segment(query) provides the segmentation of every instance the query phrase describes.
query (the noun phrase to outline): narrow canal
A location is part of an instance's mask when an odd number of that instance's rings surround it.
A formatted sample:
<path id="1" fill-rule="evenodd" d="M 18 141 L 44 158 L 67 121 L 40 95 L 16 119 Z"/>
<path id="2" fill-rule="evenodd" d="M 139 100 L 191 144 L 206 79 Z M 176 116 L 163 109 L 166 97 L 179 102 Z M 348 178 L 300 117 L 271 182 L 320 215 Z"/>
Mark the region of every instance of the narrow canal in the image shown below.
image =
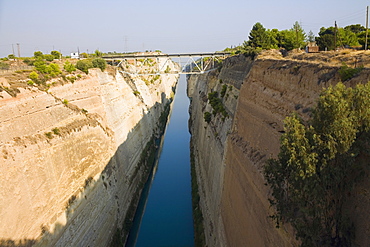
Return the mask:
<path id="1" fill-rule="evenodd" d="M 189 141 L 190 143 L 190 135 L 188 131 L 188 114 L 189 100 L 186 94 L 186 76 L 181 74 L 177 87 L 172 111 L 165 135 L 162 152 L 160 156 L 158 164 L 152 177 L 147 185 L 140 202 L 131 232 L 126 246 L 135 246 L 139 247 L 154 246 L 194 246 L 194 238 L 192 216 L 191 193 L 190 158 Z"/>

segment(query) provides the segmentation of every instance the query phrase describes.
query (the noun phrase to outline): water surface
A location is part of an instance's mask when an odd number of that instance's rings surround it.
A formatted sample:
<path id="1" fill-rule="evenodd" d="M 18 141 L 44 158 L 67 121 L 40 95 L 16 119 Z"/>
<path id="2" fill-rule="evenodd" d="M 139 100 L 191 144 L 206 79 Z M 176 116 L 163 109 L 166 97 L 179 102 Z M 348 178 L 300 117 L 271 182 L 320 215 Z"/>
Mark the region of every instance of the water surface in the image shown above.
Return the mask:
<path id="1" fill-rule="evenodd" d="M 139 206 L 145 212 L 141 215 L 139 207 L 135 220 L 134 226 L 126 246 L 194 246 L 194 240 L 192 216 L 191 193 L 190 158 L 189 141 L 190 143 L 190 135 L 188 131 L 188 115 L 189 100 L 186 95 L 186 79 L 183 74 L 179 80 L 173 104 L 173 109 L 165 135 L 162 152 L 160 156 L 156 172 L 154 173 L 152 183 L 147 185 L 147 191 L 142 192 L 144 193 Z"/>

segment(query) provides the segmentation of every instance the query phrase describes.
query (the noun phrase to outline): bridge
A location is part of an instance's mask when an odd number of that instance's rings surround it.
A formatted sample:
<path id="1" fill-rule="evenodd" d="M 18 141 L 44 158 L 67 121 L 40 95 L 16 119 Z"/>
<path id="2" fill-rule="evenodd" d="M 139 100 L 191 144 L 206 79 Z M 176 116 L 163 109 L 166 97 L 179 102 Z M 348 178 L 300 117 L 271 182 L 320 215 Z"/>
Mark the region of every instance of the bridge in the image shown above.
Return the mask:
<path id="1" fill-rule="evenodd" d="M 173 74 L 201 74 L 215 69 L 220 64 L 222 60 L 231 54 L 225 52 L 203 53 L 188 53 L 166 54 L 156 52 L 154 53 L 140 53 L 120 55 L 103 56 L 102 58 L 108 62 L 121 68 L 124 73 L 136 75 L 150 75 Z M 175 62 L 177 66 L 173 67 L 173 62 Z"/>

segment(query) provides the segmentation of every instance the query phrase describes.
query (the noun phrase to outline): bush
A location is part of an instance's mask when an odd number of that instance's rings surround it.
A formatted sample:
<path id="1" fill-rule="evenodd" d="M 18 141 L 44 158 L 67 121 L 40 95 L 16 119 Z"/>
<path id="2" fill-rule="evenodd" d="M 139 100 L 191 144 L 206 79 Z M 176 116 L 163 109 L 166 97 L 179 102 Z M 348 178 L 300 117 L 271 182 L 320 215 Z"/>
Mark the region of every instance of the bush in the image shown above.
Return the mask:
<path id="1" fill-rule="evenodd" d="M 10 65 L 9 67 L 9 64 L 2 62 L 0 62 L 0 69 L 7 70 L 5 69 L 9 69 Z"/>
<path id="2" fill-rule="evenodd" d="M 37 59 L 44 59 L 44 56 L 42 52 L 41 51 L 38 51 L 34 52 L 34 58 Z"/>
<path id="3" fill-rule="evenodd" d="M 106 61 L 104 59 L 100 58 L 96 58 L 92 60 L 92 64 L 94 68 L 100 68 L 102 72 L 103 71 L 104 71 L 106 67 Z"/>
<path id="4" fill-rule="evenodd" d="M 64 64 L 64 69 L 69 73 L 76 71 L 76 67 L 71 63 L 68 61 L 67 60 Z"/>
<path id="5" fill-rule="evenodd" d="M 204 120 L 208 123 L 210 123 L 212 116 L 213 115 L 209 112 L 205 112 L 204 115 Z"/>
<path id="6" fill-rule="evenodd" d="M 56 51 L 51 51 L 51 53 L 50 53 L 54 58 L 55 59 L 60 59 L 62 55 L 60 52 Z"/>
<path id="7" fill-rule="evenodd" d="M 84 73 L 88 74 L 88 69 L 93 68 L 93 65 L 91 60 L 90 59 L 86 59 L 84 60 L 79 60 L 76 64 L 76 68 L 83 72 L 86 72 Z"/>
<path id="8" fill-rule="evenodd" d="M 32 71 L 29 76 L 29 78 L 33 81 L 37 81 L 39 78 L 38 72 L 37 74 L 35 71 Z"/>
<path id="9" fill-rule="evenodd" d="M 50 55 L 51 54 L 48 54 L 44 55 L 45 60 L 51 62 L 54 60 L 54 56 Z"/>
<path id="10" fill-rule="evenodd" d="M 340 77 L 342 82 L 349 80 L 358 74 L 363 68 L 364 67 L 355 68 L 347 67 L 349 66 L 345 63 L 343 63 L 341 67 L 338 72 L 339 72 Z"/>

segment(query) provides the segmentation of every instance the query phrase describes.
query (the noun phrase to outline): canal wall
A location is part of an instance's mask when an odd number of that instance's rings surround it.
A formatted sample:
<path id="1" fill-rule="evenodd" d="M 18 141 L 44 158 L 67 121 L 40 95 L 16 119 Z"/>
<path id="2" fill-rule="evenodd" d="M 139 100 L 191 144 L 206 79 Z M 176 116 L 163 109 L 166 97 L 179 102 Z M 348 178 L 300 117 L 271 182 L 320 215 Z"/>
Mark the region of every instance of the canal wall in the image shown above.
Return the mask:
<path id="1" fill-rule="evenodd" d="M 74 82 L 52 87 L 45 91 L 32 86 L 20 88 L 16 97 L 11 97 L 5 90 L 0 93 L 0 246 L 107 246 L 112 240 L 116 243 L 124 243 L 134 214 L 140 193 L 150 169 L 148 158 L 158 146 L 156 141 L 163 131 L 177 81 L 179 75 L 167 75 L 151 80 L 140 77 L 132 77 L 111 69 L 107 72 L 103 72 L 98 69 L 90 69 L 89 74 Z"/>
<path id="2" fill-rule="evenodd" d="M 188 78 L 188 94 L 191 99 L 189 127 L 192 136 L 191 141 L 192 156 L 198 187 L 199 203 L 203 216 L 204 234 L 207 246 L 295 246 L 299 245 L 290 226 L 284 225 L 277 229 L 269 216 L 273 212 L 268 200 L 270 193 L 261 169 L 269 157 L 277 157 L 279 150 L 279 141 L 283 128 L 283 119 L 295 111 L 304 119 L 308 119 L 310 113 L 322 88 L 340 81 L 338 70 L 344 60 L 329 53 L 317 55 L 301 54 L 284 57 L 277 51 L 271 51 L 259 55 L 254 59 L 241 55 L 228 58 L 223 63 L 221 68 L 203 75 L 193 75 Z M 364 181 L 357 185 L 347 205 L 356 229 L 356 245 L 365 246 L 370 240 L 370 210 L 369 206 L 370 194 L 369 173 Z M 370 73 L 368 68 L 363 68 L 362 73 L 345 83 L 349 85 L 369 81 Z M 333 56 L 338 62 L 333 62 Z"/>

